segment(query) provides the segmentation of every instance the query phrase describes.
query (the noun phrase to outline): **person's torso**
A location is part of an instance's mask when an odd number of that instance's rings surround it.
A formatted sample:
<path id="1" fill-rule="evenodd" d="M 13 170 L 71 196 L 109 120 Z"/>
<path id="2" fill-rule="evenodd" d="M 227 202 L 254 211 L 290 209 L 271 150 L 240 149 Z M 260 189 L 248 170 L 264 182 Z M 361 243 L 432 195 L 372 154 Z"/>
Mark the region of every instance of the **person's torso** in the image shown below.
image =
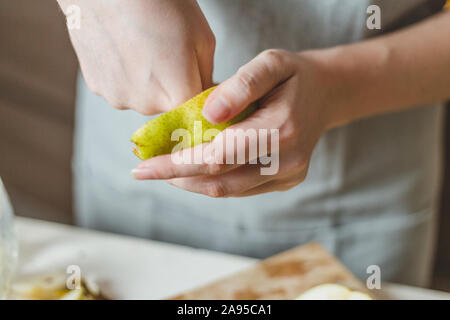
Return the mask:
<path id="1" fill-rule="evenodd" d="M 149 216 L 165 216 L 157 219 L 166 219 L 168 224 L 172 221 L 211 223 L 219 222 L 224 228 L 272 230 L 295 230 L 299 228 L 327 226 L 373 217 L 410 214 L 430 207 L 437 190 L 440 144 L 440 109 L 436 107 L 424 108 L 363 120 L 331 131 L 323 136 L 315 149 L 307 179 L 304 183 L 286 192 L 278 192 L 245 198 L 214 199 L 180 190 L 161 182 L 135 182 L 128 172 L 139 162 L 132 153 L 129 139 L 134 131 L 149 119 L 130 111 L 115 111 L 99 98 L 94 96 L 81 84 L 78 105 L 75 168 L 82 176 L 104 182 L 104 193 L 122 194 L 121 203 L 132 208 L 144 208 Z M 367 9 L 371 3 L 381 6 L 382 30 L 398 27 L 414 15 L 419 19 L 432 13 L 441 1 L 413 0 L 378 1 L 356 0 L 199 0 L 200 4 L 217 38 L 214 79 L 220 83 L 263 50 L 271 48 L 280 48 L 296 51 L 313 48 L 321 48 L 358 41 L 380 32 L 366 29 Z M 153 219 L 146 216 L 141 224 Z M 183 230 L 179 230 L 178 237 L 183 238 Z"/>

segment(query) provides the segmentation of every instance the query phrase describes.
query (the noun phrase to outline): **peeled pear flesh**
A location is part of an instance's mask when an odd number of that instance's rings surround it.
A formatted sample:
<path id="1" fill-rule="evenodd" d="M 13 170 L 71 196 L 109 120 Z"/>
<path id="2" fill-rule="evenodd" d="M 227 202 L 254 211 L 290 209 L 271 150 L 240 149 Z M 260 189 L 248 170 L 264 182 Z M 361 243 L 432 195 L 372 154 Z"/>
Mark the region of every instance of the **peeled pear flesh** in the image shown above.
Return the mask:
<path id="1" fill-rule="evenodd" d="M 181 149 L 189 148 L 202 143 L 209 142 L 213 139 L 207 140 L 202 136 L 194 140 L 194 125 L 196 121 L 201 122 L 202 133 L 210 129 L 214 129 L 222 131 L 230 126 L 243 120 L 256 110 L 256 104 L 250 105 L 242 112 L 230 121 L 215 125 L 210 123 L 203 117 L 202 112 L 203 107 L 207 98 L 216 87 L 213 87 L 203 92 L 176 108 L 153 119 L 135 132 L 130 140 L 136 145 L 133 151 L 140 159 L 145 160 L 159 155 L 170 154 L 175 146 L 181 141 L 171 141 L 172 133 L 177 129 L 184 129 L 190 132 L 191 137 L 190 141 L 183 141 L 183 146 Z"/>
<path id="2" fill-rule="evenodd" d="M 100 290 L 97 284 L 90 279 L 84 278 L 81 279 L 80 288 L 71 290 L 66 287 L 66 274 L 51 274 L 44 276 L 40 276 L 14 282 L 9 298 L 15 300 L 92 300 L 101 299 Z"/>
<path id="3" fill-rule="evenodd" d="M 370 296 L 364 293 L 357 291 L 353 291 L 346 287 L 341 285 L 335 284 L 324 284 L 312 288 L 305 292 L 294 300 L 373 300 Z"/>

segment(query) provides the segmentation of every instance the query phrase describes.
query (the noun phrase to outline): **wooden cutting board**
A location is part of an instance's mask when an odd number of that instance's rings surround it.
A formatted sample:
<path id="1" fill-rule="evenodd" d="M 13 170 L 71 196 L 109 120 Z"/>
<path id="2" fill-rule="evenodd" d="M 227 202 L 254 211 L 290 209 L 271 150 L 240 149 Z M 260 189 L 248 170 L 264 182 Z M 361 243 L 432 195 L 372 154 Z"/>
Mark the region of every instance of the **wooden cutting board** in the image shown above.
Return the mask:
<path id="1" fill-rule="evenodd" d="M 282 253 L 267 259 L 246 270 L 205 286 L 198 288 L 175 297 L 172 299 L 186 299 L 243 300 L 272 299 L 293 299 L 312 287 L 326 283 L 337 283 L 359 291 L 368 293 L 364 285 L 355 277 L 334 257 L 330 254 L 319 244 L 311 243 Z"/>

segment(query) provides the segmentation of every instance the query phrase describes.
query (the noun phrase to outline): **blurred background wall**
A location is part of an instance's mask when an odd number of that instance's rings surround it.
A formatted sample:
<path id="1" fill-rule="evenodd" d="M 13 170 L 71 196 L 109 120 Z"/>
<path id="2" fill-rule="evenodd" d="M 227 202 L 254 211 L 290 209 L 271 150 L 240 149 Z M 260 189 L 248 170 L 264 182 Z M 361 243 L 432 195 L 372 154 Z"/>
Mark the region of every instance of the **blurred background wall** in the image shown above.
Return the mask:
<path id="1" fill-rule="evenodd" d="M 71 163 L 75 77 L 77 70 L 77 63 L 66 32 L 64 16 L 59 11 L 55 0 L 2 0 L 0 4 L 0 174 L 4 180 L 18 214 L 69 223 L 71 222 Z"/>
<path id="2" fill-rule="evenodd" d="M 2 0 L 0 4 L 0 175 L 4 180 L 18 215 L 72 224 L 71 174 L 72 139 L 74 115 L 75 83 L 77 68 L 77 63 L 66 32 L 64 18 L 54 0 Z M 433 287 L 450 291 L 450 166 L 445 169 L 437 260 Z M 446 165 L 450 163 L 450 117 L 446 118 Z"/>

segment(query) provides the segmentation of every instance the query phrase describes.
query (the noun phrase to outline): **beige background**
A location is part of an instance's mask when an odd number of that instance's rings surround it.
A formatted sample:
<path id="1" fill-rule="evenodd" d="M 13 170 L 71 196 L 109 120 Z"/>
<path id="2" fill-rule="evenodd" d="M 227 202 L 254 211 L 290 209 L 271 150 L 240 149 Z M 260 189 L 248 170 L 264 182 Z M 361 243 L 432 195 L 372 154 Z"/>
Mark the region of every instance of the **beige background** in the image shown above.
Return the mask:
<path id="1" fill-rule="evenodd" d="M 55 0 L 5 0 L 0 2 L 0 174 L 4 179 L 19 214 L 65 222 L 71 222 L 71 185 L 70 160 L 71 162 L 75 77 L 77 68 L 76 60 L 67 37 L 63 17 L 58 10 Z"/>
<path id="2" fill-rule="evenodd" d="M 0 172 L 11 195 L 13 203 L 18 215 L 68 223 L 72 223 L 71 180 L 71 161 L 74 114 L 75 83 L 77 67 L 76 59 L 66 33 L 63 16 L 56 4 L 56 0 L 5 0 L 0 2 Z M 434 287 L 450 290 L 450 170 L 446 170 L 441 214 L 440 233 Z M 450 148 L 446 149 L 446 163 L 450 163 Z M 447 136 L 450 137 L 450 126 L 447 126 Z M 446 145 L 450 147 L 450 139 L 447 137 Z"/>

